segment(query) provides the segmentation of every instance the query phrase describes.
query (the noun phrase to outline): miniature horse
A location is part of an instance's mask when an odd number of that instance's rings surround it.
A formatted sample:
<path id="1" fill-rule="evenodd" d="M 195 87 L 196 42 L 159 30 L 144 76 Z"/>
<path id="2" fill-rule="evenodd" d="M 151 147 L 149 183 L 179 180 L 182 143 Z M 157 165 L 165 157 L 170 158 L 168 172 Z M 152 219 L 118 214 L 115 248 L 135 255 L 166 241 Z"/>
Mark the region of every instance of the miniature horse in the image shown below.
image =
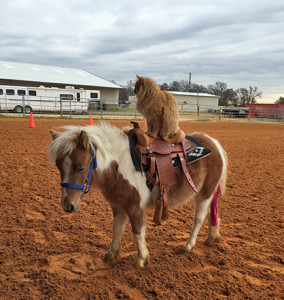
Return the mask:
<path id="1" fill-rule="evenodd" d="M 49 147 L 50 160 L 55 161 L 61 175 L 61 184 L 62 188 L 61 205 L 65 212 L 71 213 L 79 210 L 82 195 L 89 190 L 91 184 L 99 187 L 113 209 L 113 236 L 111 245 L 105 257 L 105 261 L 111 261 L 119 255 L 122 234 L 128 218 L 129 218 L 138 247 L 137 265 L 143 268 L 145 264 L 149 262 L 149 255 L 145 238 L 145 213 L 147 205 L 151 204 L 152 194 L 155 190 L 150 191 L 146 184 L 146 178 L 142 173 L 135 170 L 131 157 L 128 137 L 123 131 L 107 123 L 102 123 L 96 126 L 76 127 L 65 127 L 66 131 L 60 133 L 53 130 L 50 130 L 53 140 Z M 195 193 L 187 181 L 180 168 L 176 169 L 177 183 L 168 189 L 168 208 L 174 208 L 193 200 L 195 208 L 193 229 L 185 245 L 185 251 L 191 251 L 195 244 L 198 233 L 206 217 L 209 213 L 212 201 L 220 186 L 224 194 L 227 172 L 227 159 L 226 154 L 218 141 L 202 133 L 195 133 L 191 136 L 198 140 L 201 144 L 211 150 L 211 155 L 187 165 L 189 172 L 199 192 Z M 219 224 L 211 224 L 209 215 L 209 234 L 206 243 L 211 246 L 219 237 Z"/>

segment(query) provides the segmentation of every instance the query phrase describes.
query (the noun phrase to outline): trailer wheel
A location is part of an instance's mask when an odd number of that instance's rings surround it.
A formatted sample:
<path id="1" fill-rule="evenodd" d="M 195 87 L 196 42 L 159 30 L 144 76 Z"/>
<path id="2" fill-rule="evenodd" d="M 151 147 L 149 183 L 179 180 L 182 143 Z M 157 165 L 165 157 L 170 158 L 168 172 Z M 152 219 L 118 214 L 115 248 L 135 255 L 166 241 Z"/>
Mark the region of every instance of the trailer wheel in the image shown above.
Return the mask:
<path id="1" fill-rule="evenodd" d="M 32 112 L 32 108 L 29 106 L 25 106 L 25 113 L 30 114 Z"/>
<path id="2" fill-rule="evenodd" d="M 22 106 L 19 105 L 15 106 L 14 111 L 14 112 L 18 113 L 22 113 L 23 111 L 23 110 Z"/>

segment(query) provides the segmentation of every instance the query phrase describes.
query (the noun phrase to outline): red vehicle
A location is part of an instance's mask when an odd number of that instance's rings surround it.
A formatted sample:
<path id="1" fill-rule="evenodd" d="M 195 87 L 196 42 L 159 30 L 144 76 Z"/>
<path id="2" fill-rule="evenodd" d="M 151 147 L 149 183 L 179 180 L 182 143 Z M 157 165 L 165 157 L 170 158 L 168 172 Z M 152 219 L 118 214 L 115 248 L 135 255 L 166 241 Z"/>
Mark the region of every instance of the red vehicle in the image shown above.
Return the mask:
<path id="1" fill-rule="evenodd" d="M 254 118 L 265 118 L 280 119 L 284 119 L 284 105 L 282 104 L 246 104 L 246 108 L 247 106 L 250 110 L 250 117 Z"/>

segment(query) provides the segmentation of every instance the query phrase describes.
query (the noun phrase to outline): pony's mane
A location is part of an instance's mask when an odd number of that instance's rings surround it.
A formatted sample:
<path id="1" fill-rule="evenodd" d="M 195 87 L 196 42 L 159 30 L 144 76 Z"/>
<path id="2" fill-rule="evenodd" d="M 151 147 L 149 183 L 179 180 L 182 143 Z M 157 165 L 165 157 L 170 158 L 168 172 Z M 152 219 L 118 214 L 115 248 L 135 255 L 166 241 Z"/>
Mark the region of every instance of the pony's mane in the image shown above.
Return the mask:
<path id="1" fill-rule="evenodd" d="M 66 156 L 64 155 L 69 155 L 76 147 L 77 144 L 76 141 L 81 131 L 79 127 L 71 126 L 68 126 L 64 127 L 60 127 L 65 129 L 66 131 L 61 133 L 61 131 L 59 136 L 53 140 L 48 149 L 48 154 L 51 161 L 55 161 L 57 159 Z"/>
<path id="2" fill-rule="evenodd" d="M 105 155 L 104 146 L 106 139 L 114 139 L 123 134 L 121 130 L 116 127 L 109 124 L 110 123 L 102 122 L 100 124 L 93 126 L 66 126 L 62 127 L 65 131 L 59 134 L 59 136 L 53 140 L 49 147 L 48 152 L 49 157 L 51 161 L 55 161 L 56 159 L 61 158 L 69 154 L 76 149 L 78 142 L 78 137 L 82 131 L 86 132 L 89 138 L 91 148 L 98 148 L 101 152 L 104 157 Z"/>

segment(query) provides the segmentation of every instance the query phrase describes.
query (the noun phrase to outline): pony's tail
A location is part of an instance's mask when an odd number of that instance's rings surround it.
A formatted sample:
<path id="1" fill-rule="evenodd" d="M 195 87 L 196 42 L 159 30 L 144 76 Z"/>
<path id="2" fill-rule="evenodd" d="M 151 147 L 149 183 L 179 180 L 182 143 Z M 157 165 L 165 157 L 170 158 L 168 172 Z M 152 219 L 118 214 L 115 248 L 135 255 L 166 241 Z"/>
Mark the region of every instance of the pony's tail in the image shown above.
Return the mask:
<path id="1" fill-rule="evenodd" d="M 225 151 L 222 147 L 219 148 L 221 148 L 220 154 L 222 158 L 223 165 L 222 170 L 222 172 L 219 184 L 221 190 L 221 194 L 223 195 L 225 194 L 227 178 L 228 160 L 227 155 Z"/>
<path id="2" fill-rule="evenodd" d="M 212 140 L 215 144 L 221 157 L 222 163 L 222 171 L 218 184 L 217 183 L 215 190 L 215 192 L 216 194 L 220 186 L 220 191 L 223 196 L 225 193 L 226 186 L 227 176 L 228 160 L 227 155 L 225 151 L 221 145 L 216 139 L 212 138 L 211 138 Z"/>

